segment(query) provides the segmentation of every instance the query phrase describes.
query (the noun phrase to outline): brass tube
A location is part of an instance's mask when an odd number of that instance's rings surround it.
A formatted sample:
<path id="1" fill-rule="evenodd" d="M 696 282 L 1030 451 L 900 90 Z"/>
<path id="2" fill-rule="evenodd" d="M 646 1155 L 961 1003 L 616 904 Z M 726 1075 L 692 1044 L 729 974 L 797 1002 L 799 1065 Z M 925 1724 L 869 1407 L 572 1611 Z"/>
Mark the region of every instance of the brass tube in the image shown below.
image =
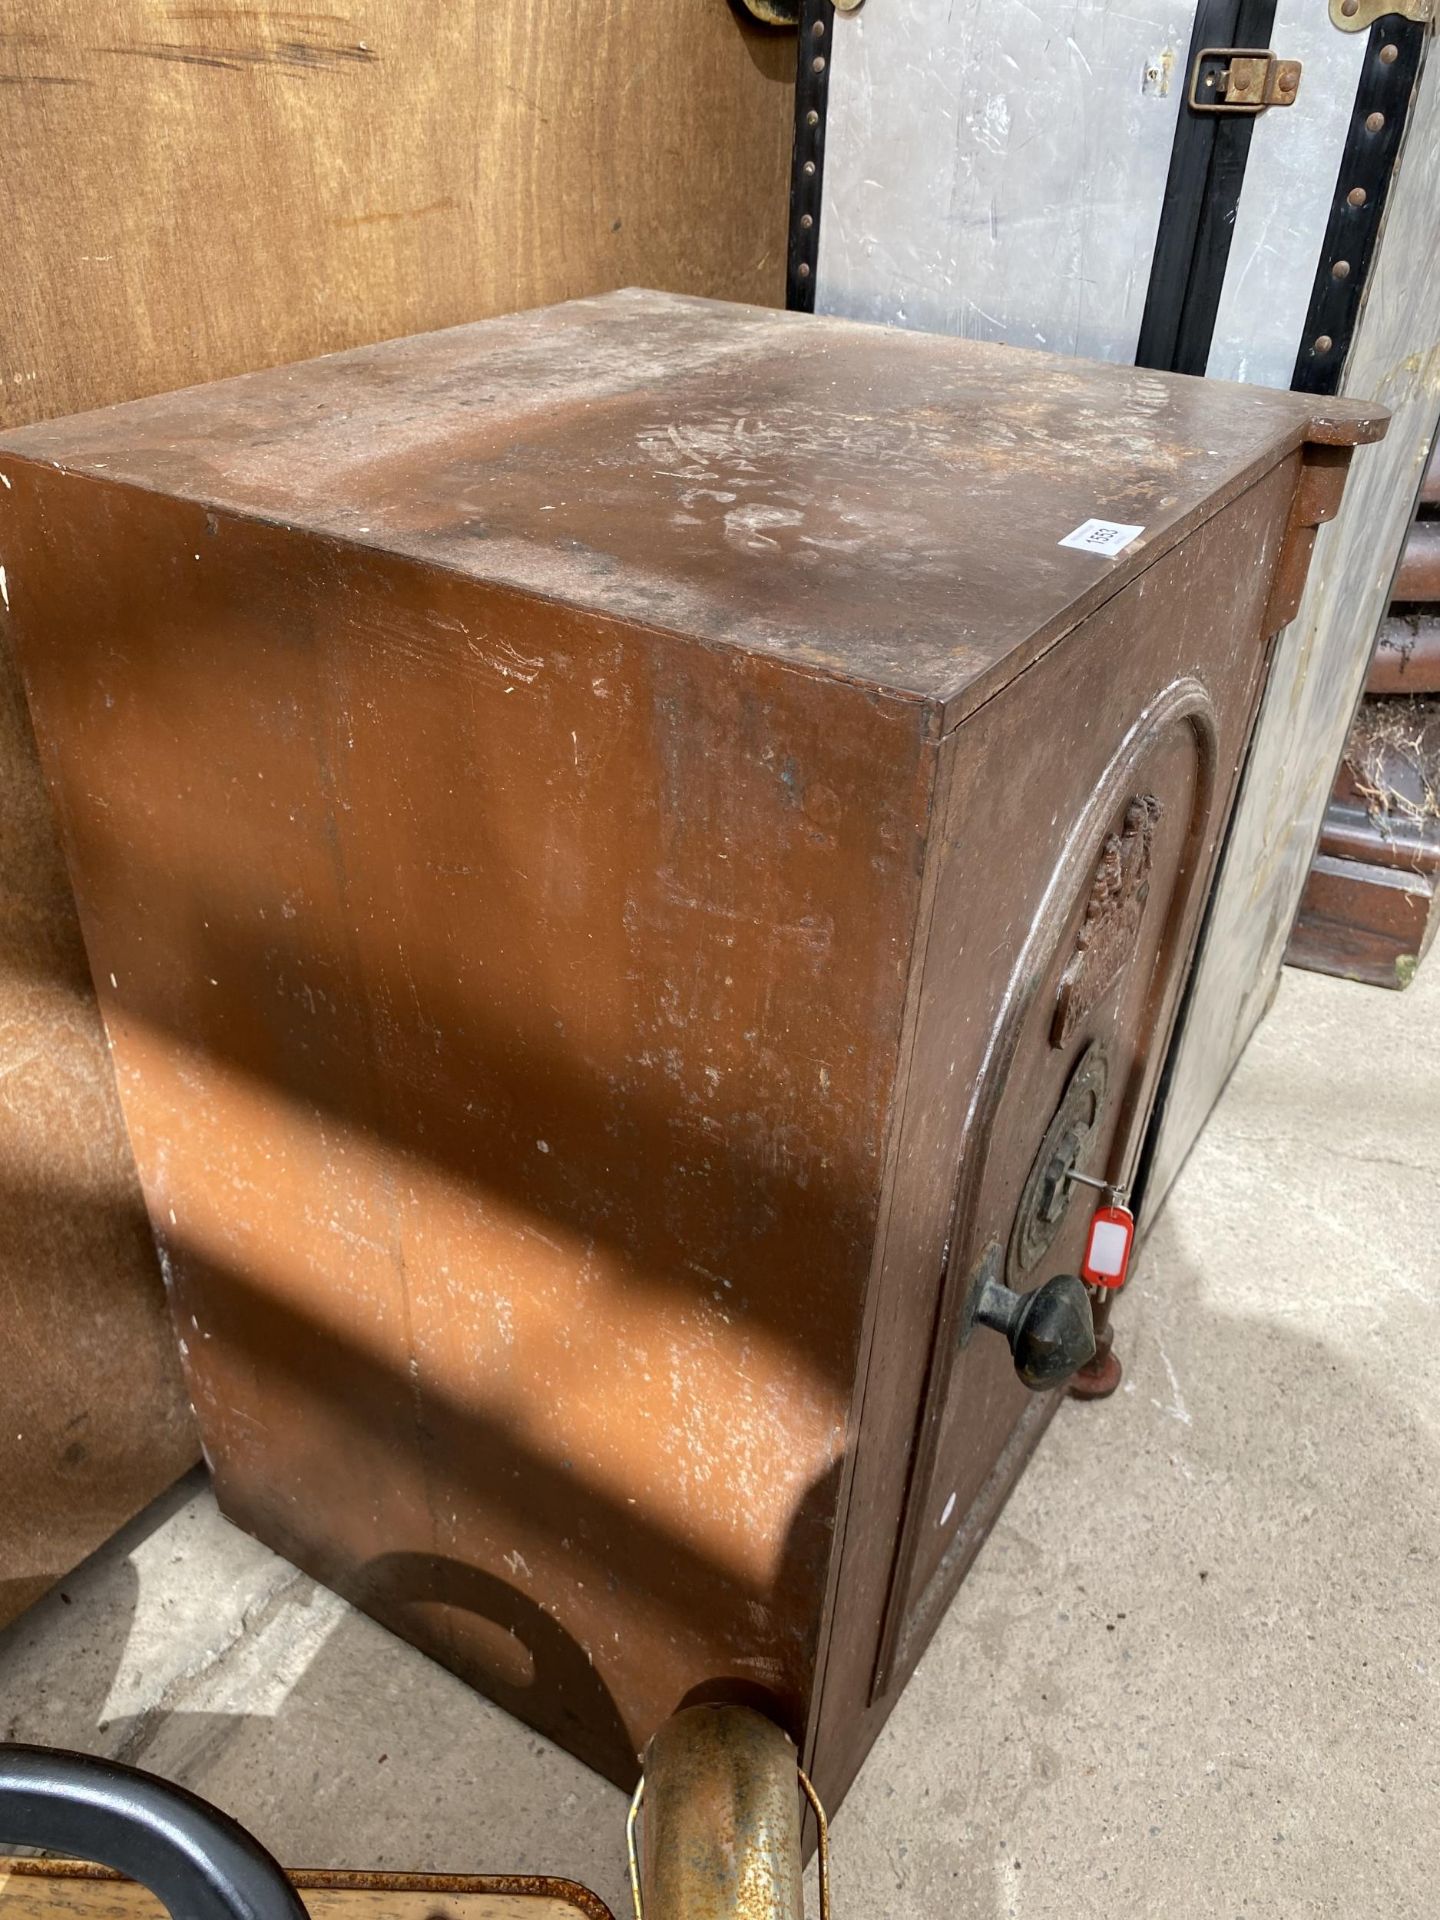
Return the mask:
<path id="1" fill-rule="evenodd" d="M 795 1748 L 772 1721 L 744 1706 L 691 1707 L 676 1714 L 654 1735 L 645 1757 L 640 1883 L 644 1920 L 803 1920 L 801 1803 Z"/>

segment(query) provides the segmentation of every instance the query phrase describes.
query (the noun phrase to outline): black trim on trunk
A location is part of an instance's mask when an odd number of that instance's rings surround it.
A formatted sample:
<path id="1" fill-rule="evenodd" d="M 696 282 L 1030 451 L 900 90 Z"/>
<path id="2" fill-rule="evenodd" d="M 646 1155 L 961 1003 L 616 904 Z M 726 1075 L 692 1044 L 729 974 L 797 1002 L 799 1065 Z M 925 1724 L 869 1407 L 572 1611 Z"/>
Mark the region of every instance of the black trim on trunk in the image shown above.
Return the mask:
<path id="1" fill-rule="evenodd" d="M 1277 0 L 1199 0 L 1182 82 L 1186 96 L 1180 107 L 1136 355 L 1136 365 L 1197 375 L 1205 374 L 1228 259 L 1255 115 L 1205 113 L 1189 106 L 1190 77 L 1202 48 L 1269 46 Z"/>
<path id="2" fill-rule="evenodd" d="M 797 311 L 814 312 L 829 80 L 834 24 L 833 0 L 804 0 L 799 20 L 787 273 L 787 308 Z"/>
<path id="3" fill-rule="evenodd" d="M 1427 25 L 1392 15 L 1380 19 L 1371 29 L 1291 384 L 1295 391 L 1333 395 L 1338 389 L 1361 306 L 1383 218 L 1384 209 L 1423 59 Z"/>

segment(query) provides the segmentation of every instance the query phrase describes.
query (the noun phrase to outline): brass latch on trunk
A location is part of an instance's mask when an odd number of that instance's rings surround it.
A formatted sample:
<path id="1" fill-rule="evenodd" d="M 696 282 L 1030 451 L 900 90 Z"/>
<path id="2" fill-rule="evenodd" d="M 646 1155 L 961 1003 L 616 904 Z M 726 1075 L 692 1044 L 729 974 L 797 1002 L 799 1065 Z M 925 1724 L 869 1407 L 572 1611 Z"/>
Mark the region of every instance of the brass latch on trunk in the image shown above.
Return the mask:
<path id="1" fill-rule="evenodd" d="M 1288 106 L 1295 101 L 1302 72 L 1302 62 L 1279 59 L 1270 49 L 1204 48 L 1197 54 L 1190 81 L 1189 105 L 1198 112 L 1258 114 L 1273 106 Z"/>
<path id="2" fill-rule="evenodd" d="M 1330 0 L 1329 14 L 1332 25 L 1342 31 L 1355 32 L 1367 30 L 1379 19 L 1387 15 L 1395 15 L 1413 23 L 1427 23 L 1435 17 L 1435 0 Z"/>

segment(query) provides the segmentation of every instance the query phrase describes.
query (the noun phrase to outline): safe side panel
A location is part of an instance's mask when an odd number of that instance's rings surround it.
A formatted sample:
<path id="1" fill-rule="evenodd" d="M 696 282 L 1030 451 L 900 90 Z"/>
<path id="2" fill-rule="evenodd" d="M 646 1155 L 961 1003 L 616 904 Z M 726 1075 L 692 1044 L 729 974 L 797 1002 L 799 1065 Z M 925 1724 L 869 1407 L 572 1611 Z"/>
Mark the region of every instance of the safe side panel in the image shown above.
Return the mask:
<path id="1" fill-rule="evenodd" d="M 978 1328 L 955 1365 L 961 1309 L 978 1256 L 993 1241 L 1005 1257 L 1024 1180 L 1069 1078 L 1092 1038 L 1105 1035 L 1111 1086 L 1087 1169 L 1114 1178 L 1136 1150 L 1264 668 L 1264 614 L 1299 467 L 1292 458 L 1112 601 L 944 741 L 941 785 L 949 792 L 938 877 L 877 1297 L 882 1334 L 873 1347 L 813 1762 L 823 1795 L 842 1795 L 1057 1402 L 1019 1387 L 1002 1337 Z M 1056 984 L 1073 952 L 1106 840 L 1123 832 L 1130 800 L 1153 792 L 1162 802 L 1132 961 L 1055 1047 Z M 1020 1286 L 1077 1268 L 1092 1206 L 1082 1194 L 1071 1202 L 1051 1245 Z"/>
<path id="2" fill-rule="evenodd" d="M 752 1684 L 799 1731 L 806 1713 L 872 1246 L 933 763 L 919 709 L 748 658 L 669 641 L 415 566 L 14 464 L 21 533 L 9 588 L 152 1219 L 161 1241 L 196 1404 L 226 1511 L 601 1768 L 628 1777 L 637 1747 L 693 1686 L 719 1675 Z"/>

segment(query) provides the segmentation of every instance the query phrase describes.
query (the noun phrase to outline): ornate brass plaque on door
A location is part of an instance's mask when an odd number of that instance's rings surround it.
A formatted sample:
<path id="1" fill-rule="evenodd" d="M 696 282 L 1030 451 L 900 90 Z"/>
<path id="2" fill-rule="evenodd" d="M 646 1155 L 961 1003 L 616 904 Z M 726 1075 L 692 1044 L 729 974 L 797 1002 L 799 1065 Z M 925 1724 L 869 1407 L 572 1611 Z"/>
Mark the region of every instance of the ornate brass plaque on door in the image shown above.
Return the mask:
<path id="1" fill-rule="evenodd" d="M 1153 835 L 1163 809 L 1157 797 L 1148 794 L 1132 799 L 1119 830 L 1107 835 L 1095 874 L 1088 904 L 1072 955 L 1060 980 L 1051 1044 L 1063 1050 L 1121 974 L 1135 949 L 1140 923 L 1149 897 Z"/>

